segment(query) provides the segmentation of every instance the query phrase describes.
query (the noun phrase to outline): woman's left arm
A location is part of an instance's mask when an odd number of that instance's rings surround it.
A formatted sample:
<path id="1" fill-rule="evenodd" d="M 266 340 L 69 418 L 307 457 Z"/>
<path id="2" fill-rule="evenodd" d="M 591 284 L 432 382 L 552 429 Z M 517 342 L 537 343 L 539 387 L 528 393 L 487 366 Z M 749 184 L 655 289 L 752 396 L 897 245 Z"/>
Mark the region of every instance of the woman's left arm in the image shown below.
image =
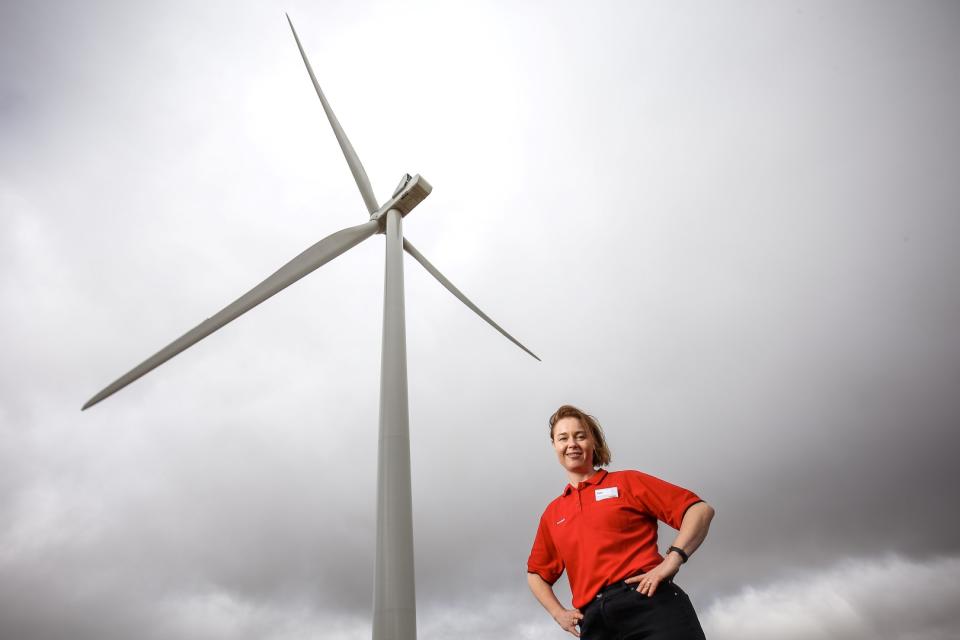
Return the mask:
<path id="1" fill-rule="evenodd" d="M 689 507 L 683 517 L 678 534 L 671 546 L 683 549 L 689 558 L 705 539 L 708 532 L 710 523 L 715 513 L 714 509 L 705 502 L 699 502 Z M 670 580 L 675 576 L 684 560 L 679 553 L 673 551 L 668 553 L 660 564 L 646 573 L 626 579 L 626 583 L 639 583 L 638 592 L 652 596 L 661 582 Z"/>

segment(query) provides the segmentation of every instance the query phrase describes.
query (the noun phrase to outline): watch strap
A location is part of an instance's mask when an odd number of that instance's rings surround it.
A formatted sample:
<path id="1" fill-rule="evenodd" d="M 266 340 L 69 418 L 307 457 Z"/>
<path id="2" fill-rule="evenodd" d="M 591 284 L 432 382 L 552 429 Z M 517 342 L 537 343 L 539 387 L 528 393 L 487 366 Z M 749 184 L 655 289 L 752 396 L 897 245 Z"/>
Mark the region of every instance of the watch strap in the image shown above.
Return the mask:
<path id="1" fill-rule="evenodd" d="M 670 546 L 667 551 L 667 555 L 668 554 L 675 551 L 680 555 L 682 559 L 682 563 L 686 563 L 689 558 L 688 554 L 682 549 L 678 547 L 674 546 Z"/>

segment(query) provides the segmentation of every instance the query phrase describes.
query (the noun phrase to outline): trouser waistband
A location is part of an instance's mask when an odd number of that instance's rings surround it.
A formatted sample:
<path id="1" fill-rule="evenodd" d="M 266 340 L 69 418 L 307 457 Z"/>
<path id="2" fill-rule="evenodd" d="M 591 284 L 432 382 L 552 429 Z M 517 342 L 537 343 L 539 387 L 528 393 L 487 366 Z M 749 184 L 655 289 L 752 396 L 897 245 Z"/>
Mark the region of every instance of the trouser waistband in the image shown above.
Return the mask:
<path id="1" fill-rule="evenodd" d="M 638 586 L 634 584 L 629 584 L 624 580 L 622 580 L 617 582 L 607 585 L 600 589 L 600 590 L 595 597 L 595 599 L 601 598 L 614 592 L 617 592 L 632 588 L 634 589 Z"/>
<path id="2" fill-rule="evenodd" d="M 637 589 L 639 585 L 638 583 L 628 583 L 624 580 L 623 580 L 607 585 L 600 589 L 600 590 L 594 598 L 594 600 L 601 599 L 609 595 L 630 589 Z M 660 586 L 664 586 L 672 583 L 672 580 L 667 580 L 660 583 Z"/>

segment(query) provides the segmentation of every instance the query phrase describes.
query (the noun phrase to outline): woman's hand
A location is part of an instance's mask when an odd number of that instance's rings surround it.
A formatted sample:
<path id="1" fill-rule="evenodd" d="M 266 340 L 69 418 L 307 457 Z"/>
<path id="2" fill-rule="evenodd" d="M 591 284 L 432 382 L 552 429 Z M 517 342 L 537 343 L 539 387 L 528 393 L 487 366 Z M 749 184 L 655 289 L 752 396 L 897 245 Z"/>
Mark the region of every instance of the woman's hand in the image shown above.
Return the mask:
<path id="1" fill-rule="evenodd" d="M 661 563 L 646 573 L 631 577 L 624 581 L 629 584 L 639 583 L 638 592 L 648 596 L 653 596 L 658 586 L 662 582 L 671 580 L 677 573 L 682 562 L 677 553 L 670 553 Z"/>
<path id="2" fill-rule="evenodd" d="M 527 573 L 528 585 L 536 598 L 562 628 L 578 638 L 580 634 L 576 628 L 577 624 L 583 618 L 583 614 L 577 609 L 566 609 L 557 598 L 550 583 L 546 582 L 542 577 L 535 573 Z"/>
<path id="3" fill-rule="evenodd" d="M 714 509 L 706 503 L 701 501 L 690 506 L 684 514 L 678 534 L 672 545 L 685 550 L 688 556 L 693 554 L 706 537 L 710 523 L 715 513 Z M 638 592 L 652 596 L 661 582 L 670 580 L 676 575 L 683 561 L 679 553 L 675 552 L 667 552 L 663 561 L 658 566 L 646 573 L 626 579 L 625 582 L 630 584 L 639 583 Z"/>
<path id="4" fill-rule="evenodd" d="M 576 627 L 579 622 L 583 618 L 583 614 L 577 609 L 564 609 L 553 616 L 557 623 L 566 631 L 579 638 L 580 634 Z"/>

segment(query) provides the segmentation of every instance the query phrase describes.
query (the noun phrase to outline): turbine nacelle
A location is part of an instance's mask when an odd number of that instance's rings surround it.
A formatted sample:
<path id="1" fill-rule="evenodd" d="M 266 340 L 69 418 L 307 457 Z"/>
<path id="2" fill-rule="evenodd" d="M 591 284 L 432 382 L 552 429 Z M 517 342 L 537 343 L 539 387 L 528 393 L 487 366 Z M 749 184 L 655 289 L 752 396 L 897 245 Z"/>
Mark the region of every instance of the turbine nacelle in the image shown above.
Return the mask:
<path id="1" fill-rule="evenodd" d="M 370 220 L 380 221 L 390 209 L 397 209 L 403 217 L 424 200 L 432 191 L 432 186 L 418 174 L 412 177 L 408 174 L 404 175 L 390 199 L 370 215 Z"/>

